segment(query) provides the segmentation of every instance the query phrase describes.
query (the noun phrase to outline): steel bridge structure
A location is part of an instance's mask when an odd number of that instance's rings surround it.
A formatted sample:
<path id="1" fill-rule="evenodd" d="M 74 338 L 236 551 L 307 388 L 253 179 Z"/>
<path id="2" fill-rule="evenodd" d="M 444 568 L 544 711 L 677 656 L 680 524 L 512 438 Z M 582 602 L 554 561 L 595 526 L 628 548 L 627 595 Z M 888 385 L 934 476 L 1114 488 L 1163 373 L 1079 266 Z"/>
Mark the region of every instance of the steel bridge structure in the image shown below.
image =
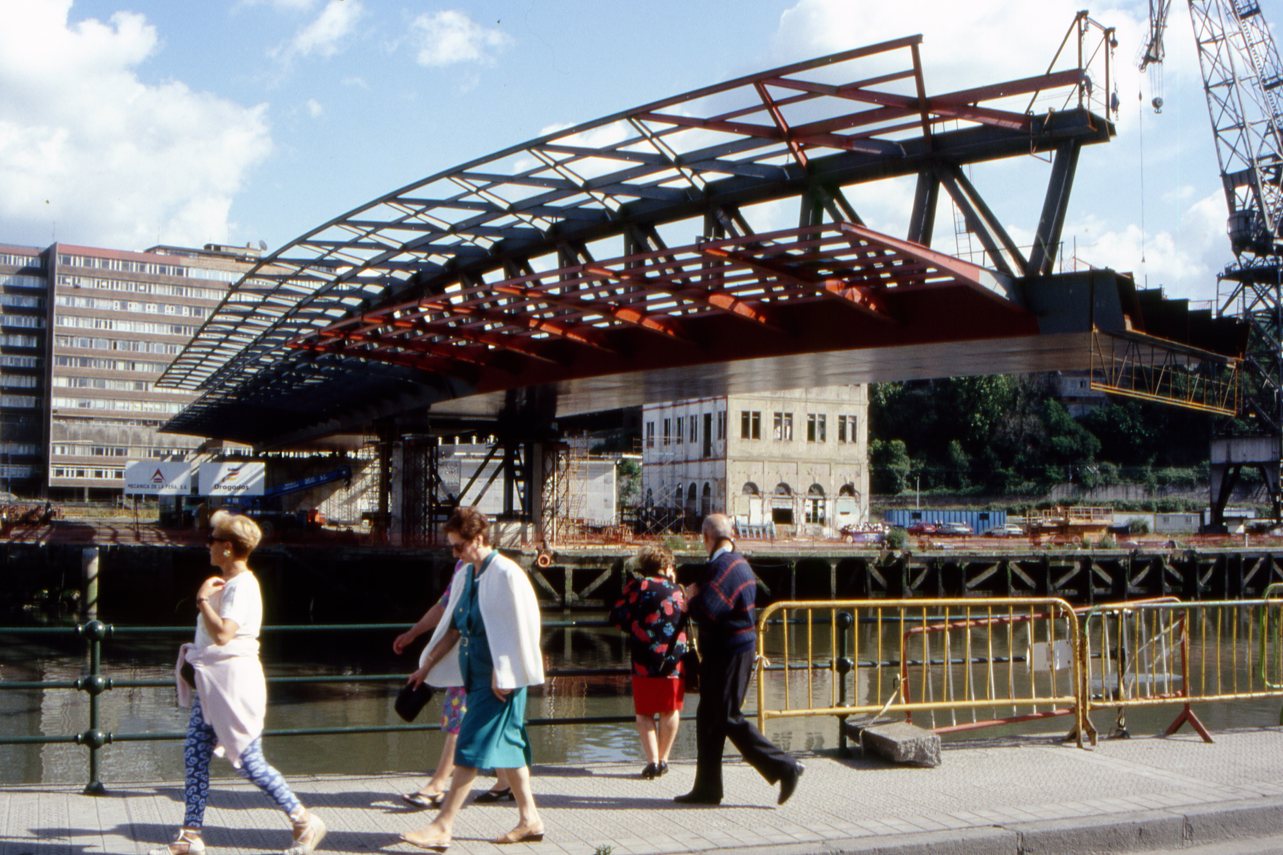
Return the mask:
<path id="1" fill-rule="evenodd" d="M 1225 413 L 1236 409 L 1234 373 L 1242 350 L 1242 327 L 1135 288 L 1130 279 L 1108 270 L 1059 271 L 1060 235 L 1082 149 L 1113 136 L 1110 70 L 1111 33 L 1082 14 L 1046 72 L 1003 83 L 929 94 L 916 35 L 741 77 L 550 134 L 417 181 L 325 223 L 266 257 L 241 280 L 163 376 L 160 385 L 204 393 L 164 429 L 278 447 L 400 422 L 450 431 L 481 421 L 529 439 L 557 417 L 680 398 L 751 390 L 974 374 L 1090 369 L 1099 388 Z M 1032 246 L 1018 247 L 972 180 L 971 166 L 1032 155 L 1051 162 Z M 856 195 L 877 192 L 887 178 L 915 181 L 913 208 L 903 235 L 872 228 L 861 215 Z M 937 216 L 946 197 L 976 255 L 965 260 L 935 248 Z"/>

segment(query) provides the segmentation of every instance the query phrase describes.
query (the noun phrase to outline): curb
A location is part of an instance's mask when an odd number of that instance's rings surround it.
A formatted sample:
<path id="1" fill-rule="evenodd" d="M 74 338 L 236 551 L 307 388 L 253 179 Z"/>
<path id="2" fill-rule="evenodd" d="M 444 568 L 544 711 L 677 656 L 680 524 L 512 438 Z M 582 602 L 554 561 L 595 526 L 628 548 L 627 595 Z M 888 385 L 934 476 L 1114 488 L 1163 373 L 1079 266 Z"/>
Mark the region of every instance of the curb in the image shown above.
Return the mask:
<path id="1" fill-rule="evenodd" d="M 837 839 L 801 844 L 777 844 L 701 850 L 705 853 L 765 855 L 840 855 L 851 852 L 863 855 L 968 855 L 975 852 L 996 855 L 1041 855 L 1045 853 L 1094 853 L 1170 851 L 1237 840 L 1283 836 L 1283 797 L 1264 798 L 1169 809 L 1106 814 L 1098 817 L 1036 821 L 938 831 Z"/>

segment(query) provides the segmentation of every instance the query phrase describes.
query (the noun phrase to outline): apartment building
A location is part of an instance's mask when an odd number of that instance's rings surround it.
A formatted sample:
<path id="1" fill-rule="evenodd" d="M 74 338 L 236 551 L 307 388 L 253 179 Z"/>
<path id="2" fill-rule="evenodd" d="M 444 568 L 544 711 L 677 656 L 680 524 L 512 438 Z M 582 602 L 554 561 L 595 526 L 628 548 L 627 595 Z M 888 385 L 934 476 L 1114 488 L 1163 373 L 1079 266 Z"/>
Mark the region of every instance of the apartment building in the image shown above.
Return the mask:
<path id="1" fill-rule="evenodd" d="M 667 508 L 684 513 L 689 527 L 709 512 L 725 512 L 744 524 L 774 523 L 816 533 L 868 521 L 867 386 L 851 385 L 685 400 L 645 406 L 643 410 L 642 502 L 654 508 Z"/>
<path id="2" fill-rule="evenodd" d="M 210 244 L 200 249 L 164 245 L 137 252 L 58 243 L 46 248 L 0 245 L 0 487 L 25 497 L 44 496 L 57 500 L 107 500 L 123 495 L 123 470 L 128 460 L 184 458 L 200 446 L 201 438 L 158 433 L 158 428 L 195 397 L 189 393 L 155 388 L 155 382 L 238 280 L 258 260 L 260 249 Z"/>
<path id="3" fill-rule="evenodd" d="M 49 287 L 47 253 L 35 248 L 0 245 L 0 491 L 26 496 L 41 495 L 47 470 L 47 386 L 48 354 L 46 337 Z"/>

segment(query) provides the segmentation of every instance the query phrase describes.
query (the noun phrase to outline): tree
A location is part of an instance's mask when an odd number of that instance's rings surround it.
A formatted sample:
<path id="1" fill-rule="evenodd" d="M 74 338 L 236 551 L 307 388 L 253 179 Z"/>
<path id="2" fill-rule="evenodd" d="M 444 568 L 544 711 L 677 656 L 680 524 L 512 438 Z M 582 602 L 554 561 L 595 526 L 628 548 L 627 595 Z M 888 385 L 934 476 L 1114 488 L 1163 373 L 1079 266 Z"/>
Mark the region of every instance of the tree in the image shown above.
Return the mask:
<path id="1" fill-rule="evenodd" d="M 906 488 L 911 464 L 905 443 L 898 438 L 885 441 L 874 439 L 870 445 L 870 478 L 873 491 L 885 494 L 899 494 Z"/>

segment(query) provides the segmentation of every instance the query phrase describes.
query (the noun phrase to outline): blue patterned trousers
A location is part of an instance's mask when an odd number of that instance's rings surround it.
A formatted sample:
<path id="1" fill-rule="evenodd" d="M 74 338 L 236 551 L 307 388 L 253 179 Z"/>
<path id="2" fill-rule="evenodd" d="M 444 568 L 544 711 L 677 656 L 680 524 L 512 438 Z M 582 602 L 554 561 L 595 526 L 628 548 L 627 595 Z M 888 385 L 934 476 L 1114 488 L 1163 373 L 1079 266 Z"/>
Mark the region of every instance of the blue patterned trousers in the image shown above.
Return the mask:
<path id="1" fill-rule="evenodd" d="M 209 793 L 209 767 L 216 739 L 213 727 L 204 720 L 200 699 L 197 695 L 194 699 L 186 737 L 184 753 L 185 767 L 185 788 L 184 793 L 186 809 L 184 828 L 201 829 Z M 301 805 L 278 771 L 267 763 L 263 756 L 260 739 L 254 740 L 242 754 L 240 773 L 260 788 L 288 814 L 293 814 Z"/>

